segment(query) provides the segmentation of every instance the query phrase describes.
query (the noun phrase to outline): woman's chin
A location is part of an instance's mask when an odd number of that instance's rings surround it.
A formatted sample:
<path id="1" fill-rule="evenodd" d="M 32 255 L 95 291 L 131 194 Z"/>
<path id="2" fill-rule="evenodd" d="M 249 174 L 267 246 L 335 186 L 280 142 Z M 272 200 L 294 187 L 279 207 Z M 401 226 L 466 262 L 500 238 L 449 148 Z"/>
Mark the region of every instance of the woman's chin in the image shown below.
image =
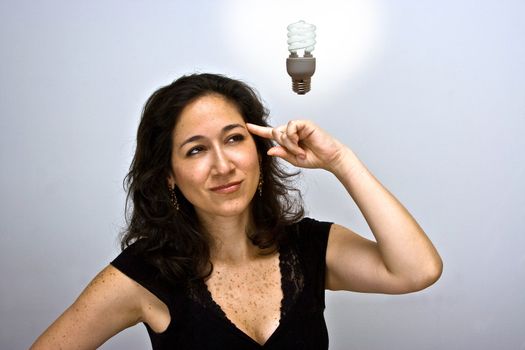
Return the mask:
<path id="1" fill-rule="evenodd" d="M 207 210 L 202 210 L 196 209 L 198 216 L 203 217 L 222 217 L 226 218 L 241 217 L 249 213 L 250 205 L 225 205 L 215 208 L 211 208 Z"/>

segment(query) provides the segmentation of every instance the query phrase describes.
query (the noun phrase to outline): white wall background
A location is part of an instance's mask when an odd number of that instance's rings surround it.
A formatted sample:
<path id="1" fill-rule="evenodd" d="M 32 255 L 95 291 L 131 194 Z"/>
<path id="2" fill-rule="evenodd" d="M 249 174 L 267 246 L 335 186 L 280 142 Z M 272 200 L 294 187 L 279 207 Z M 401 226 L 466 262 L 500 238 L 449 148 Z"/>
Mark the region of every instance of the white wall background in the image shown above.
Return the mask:
<path id="1" fill-rule="evenodd" d="M 91 278 L 118 254 L 117 235 L 123 223 L 124 194 L 121 185 L 132 155 L 136 128 L 143 103 L 155 89 L 186 73 L 211 71 L 242 79 L 256 87 L 271 110 L 275 124 L 294 118 L 311 118 L 350 146 L 385 185 L 409 208 L 439 249 L 445 264 L 444 275 L 434 287 L 416 294 L 400 296 L 328 292 L 326 316 L 333 349 L 525 349 L 525 137 L 525 3 L 519 0 L 443 1 L 416 0 L 247 2 L 240 1 L 58 1 L 0 0 L 0 277 L 0 349 L 25 349 L 72 302 Z M 370 237 L 370 231 L 333 176 L 319 171 L 305 171 L 302 182 L 310 215 L 319 219 L 337 221 Z M 285 69 L 285 25 L 301 18 L 318 25 L 317 70 L 309 95 L 294 96 Z M 150 349 L 144 326 L 137 325 L 107 342 L 102 349 Z"/>

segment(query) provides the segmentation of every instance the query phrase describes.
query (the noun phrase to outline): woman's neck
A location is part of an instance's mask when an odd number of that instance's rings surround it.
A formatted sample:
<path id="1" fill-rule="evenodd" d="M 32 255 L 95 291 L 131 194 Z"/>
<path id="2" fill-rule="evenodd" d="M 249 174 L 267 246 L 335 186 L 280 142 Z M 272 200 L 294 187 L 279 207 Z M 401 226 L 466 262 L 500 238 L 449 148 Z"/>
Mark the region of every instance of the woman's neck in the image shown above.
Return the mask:
<path id="1" fill-rule="evenodd" d="M 251 230 L 253 225 L 251 217 L 248 212 L 242 215 L 228 217 L 199 215 L 199 218 L 204 228 L 211 237 L 210 256 L 213 263 L 241 264 L 252 259 L 257 255 L 259 248 L 252 243 L 248 237 L 247 233 Z"/>

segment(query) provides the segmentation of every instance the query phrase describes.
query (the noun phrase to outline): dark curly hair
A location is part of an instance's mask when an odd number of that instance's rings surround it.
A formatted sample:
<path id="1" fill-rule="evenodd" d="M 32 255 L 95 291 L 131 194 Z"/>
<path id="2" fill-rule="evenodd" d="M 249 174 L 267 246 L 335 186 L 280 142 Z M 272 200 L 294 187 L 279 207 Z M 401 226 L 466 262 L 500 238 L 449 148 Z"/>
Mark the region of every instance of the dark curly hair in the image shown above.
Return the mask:
<path id="1" fill-rule="evenodd" d="M 172 135 L 180 114 L 186 106 L 200 97 L 212 94 L 220 95 L 235 105 L 246 122 L 267 126 L 268 113 L 255 91 L 243 82 L 215 74 L 193 74 L 183 76 L 172 83 L 155 91 L 145 104 L 137 134 L 136 150 L 129 171 L 124 180 L 124 186 L 127 192 L 126 209 L 127 226 L 121 236 L 121 249 L 133 245 L 133 251 L 158 269 L 162 277 L 175 284 L 209 277 L 213 268 L 210 259 L 210 237 L 200 224 L 192 204 L 176 189 L 179 207 L 176 211 L 170 200 L 170 193 L 167 180 L 171 170 Z M 262 196 L 255 195 L 251 204 L 255 230 L 248 235 L 252 243 L 263 250 L 272 251 L 278 248 L 283 236 L 283 228 L 301 219 L 304 214 L 300 192 L 291 185 L 290 178 L 297 174 L 286 171 L 275 158 L 269 156 L 265 153 L 273 144 L 268 140 L 254 135 L 257 150 L 261 160 L 261 171 L 263 178 Z"/>

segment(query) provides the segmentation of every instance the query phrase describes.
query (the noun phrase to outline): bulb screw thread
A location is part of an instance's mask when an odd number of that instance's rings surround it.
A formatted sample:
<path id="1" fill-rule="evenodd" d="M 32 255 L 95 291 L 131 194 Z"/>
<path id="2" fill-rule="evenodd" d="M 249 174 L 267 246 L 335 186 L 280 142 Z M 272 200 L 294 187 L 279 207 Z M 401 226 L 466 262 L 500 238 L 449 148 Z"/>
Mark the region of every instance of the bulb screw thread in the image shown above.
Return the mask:
<path id="1" fill-rule="evenodd" d="M 311 87 L 311 81 L 310 77 L 305 79 L 292 79 L 292 90 L 298 94 L 303 95 L 310 91 Z"/>

